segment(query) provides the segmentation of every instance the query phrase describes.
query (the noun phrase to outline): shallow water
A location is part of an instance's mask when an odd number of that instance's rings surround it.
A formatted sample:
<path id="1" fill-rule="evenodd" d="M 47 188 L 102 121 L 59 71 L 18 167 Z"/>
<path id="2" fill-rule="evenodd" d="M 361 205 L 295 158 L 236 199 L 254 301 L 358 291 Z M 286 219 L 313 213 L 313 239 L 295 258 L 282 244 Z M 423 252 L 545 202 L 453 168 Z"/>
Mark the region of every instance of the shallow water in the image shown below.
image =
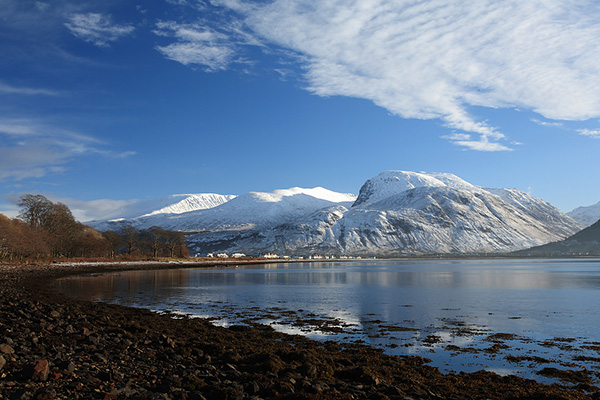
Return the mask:
<path id="1" fill-rule="evenodd" d="M 543 368 L 578 369 L 586 368 L 593 373 L 600 373 L 600 259 L 579 259 L 575 260 L 503 260 L 385 261 L 289 263 L 218 268 L 123 272 L 100 275 L 67 278 L 56 282 L 56 289 L 77 297 L 126 305 L 214 318 L 214 324 L 226 325 L 253 322 L 268 324 L 281 331 L 306 335 L 313 338 L 351 342 L 360 341 L 384 348 L 390 354 L 425 356 L 443 371 L 473 371 L 485 369 L 504 374 L 514 374 L 543 381 L 550 381 L 535 373 Z"/>

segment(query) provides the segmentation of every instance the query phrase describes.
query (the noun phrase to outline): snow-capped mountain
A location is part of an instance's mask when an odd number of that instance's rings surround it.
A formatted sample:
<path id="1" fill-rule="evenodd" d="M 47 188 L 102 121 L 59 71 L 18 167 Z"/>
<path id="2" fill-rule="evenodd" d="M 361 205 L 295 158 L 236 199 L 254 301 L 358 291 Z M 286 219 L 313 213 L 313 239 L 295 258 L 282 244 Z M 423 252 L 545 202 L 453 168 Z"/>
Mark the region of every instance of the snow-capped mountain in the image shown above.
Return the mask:
<path id="1" fill-rule="evenodd" d="M 222 204 L 236 197 L 235 195 L 224 195 L 209 193 L 204 193 L 200 194 L 176 194 L 156 199 L 135 201 L 117 209 L 106 215 L 100 220 L 86 222 L 98 229 L 110 229 L 117 225 L 115 222 L 124 221 L 128 223 L 132 223 L 137 219 L 153 215 L 176 214 L 180 214 L 199 210 L 212 208 Z"/>
<path id="2" fill-rule="evenodd" d="M 356 202 L 353 206 L 367 205 L 418 187 L 451 187 L 459 189 L 475 189 L 476 187 L 456 176 L 452 174 L 444 173 L 432 173 L 401 171 L 385 171 L 373 178 L 368 180 L 361 188 Z"/>
<path id="3" fill-rule="evenodd" d="M 334 192 L 320 187 L 309 189 L 295 187 L 288 189 L 282 189 L 271 192 L 250 192 L 239 196 L 217 207 L 167 217 L 160 225 L 172 229 L 176 229 L 184 231 L 209 231 L 242 230 L 267 228 L 287 222 L 296 220 L 317 210 L 339 204 L 351 205 L 356 198 L 354 194 L 346 194 Z M 156 220 L 149 217 L 139 219 L 143 227 L 156 225 Z"/>
<path id="4" fill-rule="evenodd" d="M 391 256 L 405 254 L 505 252 L 561 239 L 582 229 L 577 223 L 546 202 L 515 189 L 487 189 L 475 186 L 451 174 L 445 174 L 398 171 L 387 171 L 365 182 L 353 206 L 340 205 L 323 209 L 271 228 L 234 233 L 230 231 L 222 241 L 215 233 L 190 237 L 200 250 L 222 246 L 221 250 L 236 250 L 251 253 L 263 249 L 294 254 L 312 253 Z"/>
<path id="5" fill-rule="evenodd" d="M 168 229 L 186 231 L 223 231 L 228 230 L 239 231 L 269 227 L 297 219 L 320 209 L 339 204 L 350 206 L 356 199 L 356 195 L 340 193 L 319 187 L 308 189 L 295 187 L 288 189 L 282 189 L 271 192 L 250 192 L 233 198 L 214 207 L 194 210 L 182 213 L 169 213 L 149 212 L 134 218 L 113 220 L 110 229 L 114 229 L 118 224 L 128 223 L 140 229 L 145 229 L 155 225 Z M 91 223 L 92 227 L 107 226 L 103 223 Z"/>
<path id="6" fill-rule="evenodd" d="M 579 207 L 567 213 L 571 217 L 585 227 L 591 226 L 591 225 L 600 220 L 600 202 L 594 205 Z"/>
<path id="7" fill-rule="evenodd" d="M 388 256 L 405 254 L 507 252 L 560 240 L 577 232 L 583 227 L 548 203 L 515 189 L 489 189 L 473 185 L 452 174 L 397 171 L 386 171 L 367 181 L 361 188 L 358 196 L 333 192 L 323 188 L 304 189 L 295 188 L 266 192 L 248 192 L 212 208 L 192 211 L 178 214 L 150 213 L 125 221 L 141 228 L 157 225 L 164 228 L 186 231 L 192 252 L 237 251 L 251 254 L 269 251 L 298 255 L 319 254 L 373 255 Z"/>

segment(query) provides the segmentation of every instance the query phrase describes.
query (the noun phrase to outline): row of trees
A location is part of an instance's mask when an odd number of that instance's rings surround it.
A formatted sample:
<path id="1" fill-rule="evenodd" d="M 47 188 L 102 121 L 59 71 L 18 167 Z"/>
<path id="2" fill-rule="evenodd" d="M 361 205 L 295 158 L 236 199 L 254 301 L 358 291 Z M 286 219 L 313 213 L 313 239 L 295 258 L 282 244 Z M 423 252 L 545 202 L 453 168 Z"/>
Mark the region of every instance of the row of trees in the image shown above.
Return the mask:
<path id="1" fill-rule="evenodd" d="M 187 241 L 185 236 L 182 232 L 166 230 L 156 226 L 154 226 L 146 230 L 139 230 L 130 225 L 126 225 L 120 232 L 110 231 L 103 232 L 103 236 L 110 246 L 109 253 L 109 257 L 113 258 L 120 255 L 125 255 L 129 257 L 135 257 L 137 256 L 159 258 L 157 257 L 181 258 L 189 257 L 189 251 L 187 248 Z"/>
<path id="2" fill-rule="evenodd" d="M 21 197 L 18 205 L 22 208 L 18 218 L 12 219 L 0 214 L 0 259 L 15 261 L 28 259 L 63 258 L 109 258 L 126 257 L 130 258 L 159 257 L 185 257 L 189 256 L 185 234 L 155 227 L 145 230 L 139 230 L 131 226 L 126 226 L 120 231 L 99 232 L 92 228 L 76 221 L 68 207 L 61 203 L 53 203 L 44 196 L 27 194 Z"/>

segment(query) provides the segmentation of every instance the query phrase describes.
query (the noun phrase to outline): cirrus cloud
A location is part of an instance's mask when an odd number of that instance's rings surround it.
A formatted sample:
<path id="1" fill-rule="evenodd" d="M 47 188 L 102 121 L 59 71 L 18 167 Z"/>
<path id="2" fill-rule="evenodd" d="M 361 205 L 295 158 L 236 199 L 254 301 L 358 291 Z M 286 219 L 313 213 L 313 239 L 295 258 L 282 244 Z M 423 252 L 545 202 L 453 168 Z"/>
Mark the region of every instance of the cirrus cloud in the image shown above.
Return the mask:
<path id="1" fill-rule="evenodd" d="M 114 24 L 110 16 L 97 13 L 78 13 L 70 15 L 69 22 L 64 24 L 71 32 L 75 36 L 99 47 L 108 47 L 109 43 L 114 41 L 133 32 L 135 28 L 130 25 L 122 25 Z"/>
<path id="2" fill-rule="evenodd" d="M 434 0 L 414 2 L 394 2 L 383 0 L 272 1 L 259 3 L 241 0 L 214 0 L 212 2 L 236 14 L 247 32 L 262 42 L 286 51 L 293 51 L 303 66 L 308 90 L 319 96 L 346 96 L 367 99 L 403 118 L 439 119 L 449 128 L 471 134 L 469 140 L 456 140 L 450 135 L 445 137 L 457 145 L 476 150 L 496 151 L 509 150 L 505 135 L 496 127 L 470 114 L 469 109 L 473 107 L 526 109 L 552 120 L 583 120 L 600 117 L 600 47 L 596 45 L 600 34 L 600 10 L 594 0 L 530 0 L 484 0 L 457 2 Z M 188 39 L 161 50 L 170 58 L 185 63 L 196 62 L 214 65 L 203 59 L 194 59 L 189 56 L 207 51 L 200 43 L 214 42 Z M 222 59 L 207 53 L 207 60 L 222 60 L 212 69 L 225 69 L 235 49 L 219 38 Z"/>
<path id="3" fill-rule="evenodd" d="M 0 93 L 12 95 L 18 95 L 33 96 L 38 95 L 53 96 L 57 96 L 61 94 L 59 92 L 42 88 L 37 88 L 14 86 L 0 81 Z"/>
<path id="4" fill-rule="evenodd" d="M 202 65 L 209 71 L 225 70 L 233 59 L 236 52 L 234 47 L 229 41 L 228 36 L 197 24 L 182 24 L 171 21 L 167 22 L 159 22 L 154 33 L 160 36 L 172 36 L 176 38 L 176 42 L 170 44 L 165 46 L 157 46 L 157 49 L 169 59 L 179 62 L 184 65 Z"/>
<path id="5" fill-rule="evenodd" d="M 131 151 L 117 152 L 105 149 L 106 145 L 100 140 L 96 138 L 29 119 L 0 119 L 0 181 L 9 180 L 17 181 L 29 178 L 39 178 L 49 174 L 63 172 L 68 164 L 73 158 L 91 154 L 95 154 L 110 158 L 123 158 L 136 154 Z"/>
<path id="6" fill-rule="evenodd" d="M 581 129 L 577 131 L 581 134 L 581 135 L 597 139 L 600 139 L 600 129 L 594 129 L 596 130 L 588 129 Z"/>

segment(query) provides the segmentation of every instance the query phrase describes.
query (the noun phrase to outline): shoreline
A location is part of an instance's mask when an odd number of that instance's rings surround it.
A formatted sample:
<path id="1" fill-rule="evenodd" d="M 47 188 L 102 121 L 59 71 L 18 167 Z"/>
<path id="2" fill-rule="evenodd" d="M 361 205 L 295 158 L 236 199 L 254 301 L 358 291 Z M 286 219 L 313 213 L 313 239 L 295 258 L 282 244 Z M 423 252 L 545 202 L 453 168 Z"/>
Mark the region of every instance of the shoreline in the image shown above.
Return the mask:
<path id="1" fill-rule="evenodd" d="M 88 302 L 66 297 L 49 289 L 53 280 L 70 275 L 148 269 L 194 268 L 242 264 L 244 261 L 195 262 L 115 264 L 57 264 L 32 266 L 0 267 L 1 298 L 0 315 L 0 399 L 84 399 L 93 398 L 116 399 L 260 399 L 279 398 L 350 399 L 354 398 L 407 399 L 600 399 L 600 389 L 583 380 L 578 385 L 546 384 L 514 376 L 500 376 L 490 372 L 442 374 L 437 368 L 425 365 L 426 359 L 415 356 L 390 356 L 377 349 L 362 345 L 314 341 L 301 336 L 283 334 L 263 325 L 220 328 L 203 319 L 154 313 L 146 310 L 110 304 Z"/>

